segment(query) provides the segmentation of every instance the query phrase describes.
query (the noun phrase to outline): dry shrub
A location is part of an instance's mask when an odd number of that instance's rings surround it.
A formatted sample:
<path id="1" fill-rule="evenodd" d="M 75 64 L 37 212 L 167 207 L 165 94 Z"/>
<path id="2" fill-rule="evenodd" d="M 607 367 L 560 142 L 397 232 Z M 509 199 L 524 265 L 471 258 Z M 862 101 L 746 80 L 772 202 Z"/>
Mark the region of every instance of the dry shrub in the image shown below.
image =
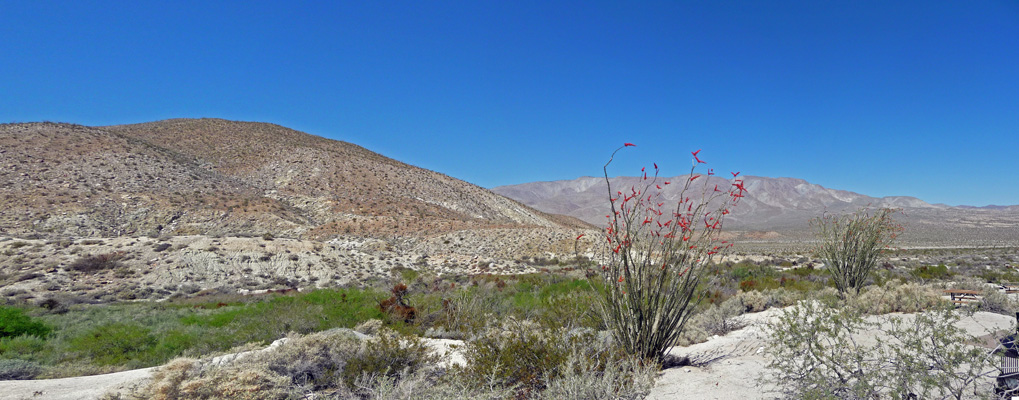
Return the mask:
<path id="1" fill-rule="evenodd" d="M 404 377 L 415 376 L 437 362 L 430 350 L 420 339 L 400 336 L 391 330 L 382 330 L 377 337 L 362 340 L 349 330 L 335 330 L 303 336 L 293 335 L 281 345 L 235 357 L 231 362 L 198 361 L 191 359 L 177 359 L 158 370 L 149 385 L 140 392 L 139 397 L 163 400 L 192 399 L 280 399 L 303 398 L 306 393 L 327 391 L 347 394 L 351 398 L 372 397 L 373 388 L 383 381 L 396 384 Z"/>
<path id="2" fill-rule="evenodd" d="M 408 304 L 406 300 L 408 289 L 405 284 L 396 284 L 391 290 L 393 296 L 380 302 L 379 307 L 382 312 L 391 314 L 407 323 L 412 323 L 416 316 L 416 309 Z"/>
<path id="3" fill-rule="evenodd" d="M 758 312 L 763 311 L 772 306 L 771 296 L 769 296 L 766 292 L 760 291 L 742 291 L 733 297 L 743 305 L 746 312 Z"/>
<path id="4" fill-rule="evenodd" d="M 884 287 L 876 286 L 869 286 L 863 289 L 858 296 L 850 296 L 849 301 L 853 306 L 859 308 L 864 314 L 884 314 L 896 312 L 910 313 L 928 310 L 944 305 L 944 300 L 939 292 L 932 287 L 914 283 L 906 283 L 904 284 L 890 284 Z"/>
<path id="5" fill-rule="evenodd" d="M 746 322 L 742 315 L 745 311 L 745 307 L 739 298 L 733 297 L 721 303 L 710 307 L 694 317 L 693 324 L 702 327 L 708 333 L 714 335 L 724 335 L 729 332 L 739 329 L 746 326 Z"/>
<path id="6" fill-rule="evenodd" d="M 538 398 L 551 400 L 572 399 L 644 399 L 653 387 L 658 371 L 657 365 L 641 362 L 635 358 L 618 357 L 602 361 L 579 352 L 573 352 L 566 360 L 561 374 L 558 379 L 552 380 Z"/>
<path id="7" fill-rule="evenodd" d="M 1013 316 L 1015 312 L 1019 307 L 1007 294 L 997 289 L 985 289 L 978 305 L 979 310 L 1006 315 Z"/>
<path id="8" fill-rule="evenodd" d="M 249 363 L 240 363 L 224 367 L 210 367 L 194 359 L 181 358 L 172 361 L 154 373 L 150 384 L 135 397 L 156 400 L 178 400 L 189 399 L 216 400 L 239 399 L 287 399 L 286 389 L 289 383 L 287 378 L 269 371 L 265 366 Z"/>
<path id="9" fill-rule="evenodd" d="M 71 263 L 69 267 L 73 270 L 85 273 L 90 273 L 104 270 L 108 270 L 125 267 L 119 260 L 125 257 L 125 252 L 121 251 L 110 253 L 84 256 Z"/>
<path id="10" fill-rule="evenodd" d="M 43 369 L 41 366 L 34 362 L 17 359 L 0 359 L 0 380 L 24 380 L 33 379 L 41 373 Z"/>
<path id="11" fill-rule="evenodd" d="M 641 362 L 638 358 L 625 355 L 608 334 L 598 334 L 589 329 L 547 329 L 528 321 L 520 321 L 509 318 L 501 324 L 492 324 L 482 333 L 465 344 L 463 352 L 466 362 L 465 366 L 454 366 L 448 376 L 453 377 L 450 383 L 482 385 L 487 391 L 512 390 L 518 398 L 622 398 L 644 398 L 650 389 L 659 367 L 656 363 Z"/>
<path id="12" fill-rule="evenodd" d="M 383 329 L 384 325 L 383 321 L 376 319 L 371 319 L 358 324 L 354 329 L 355 331 L 367 335 L 374 335 L 378 333 Z"/>

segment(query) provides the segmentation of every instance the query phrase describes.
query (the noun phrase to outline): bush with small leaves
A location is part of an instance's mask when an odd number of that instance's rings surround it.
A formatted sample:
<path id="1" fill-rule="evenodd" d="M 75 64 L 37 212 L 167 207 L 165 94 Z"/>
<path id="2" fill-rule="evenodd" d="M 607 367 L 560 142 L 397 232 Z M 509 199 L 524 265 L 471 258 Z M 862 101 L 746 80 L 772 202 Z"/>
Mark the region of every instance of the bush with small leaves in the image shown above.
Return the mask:
<path id="1" fill-rule="evenodd" d="M 134 324 L 120 323 L 110 323 L 98 326 L 83 334 L 70 339 L 69 344 L 69 350 L 85 358 L 98 365 L 140 365 L 154 360 L 145 359 L 153 354 L 149 351 L 159 342 L 157 338 L 150 334 L 151 330 Z"/>
<path id="2" fill-rule="evenodd" d="M 33 379 L 41 373 L 43 369 L 41 366 L 34 362 L 17 359 L 0 359 L 0 380 L 26 380 Z"/>
<path id="3" fill-rule="evenodd" d="M 15 307 L 0 305 L 0 338 L 13 337 L 24 335 L 29 335 L 42 338 L 48 335 L 53 329 L 41 321 L 38 321 L 27 315 L 25 315 L 23 310 Z"/>
<path id="4" fill-rule="evenodd" d="M 696 324 L 702 326 L 705 331 L 713 335 L 724 335 L 729 332 L 742 328 L 746 325 L 746 321 L 742 316 L 745 310 L 745 307 L 739 298 L 732 297 L 717 305 L 713 305 L 694 317 Z"/>
<path id="5" fill-rule="evenodd" d="M 987 356 L 987 350 L 970 345 L 976 339 L 958 326 L 959 315 L 951 309 L 937 309 L 917 314 L 911 318 L 896 316 L 865 317 L 861 310 L 839 301 L 811 300 L 785 310 L 776 321 L 768 325 L 767 351 L 772 359 L 767 367 L 775 373 L 761 379 L 777 387 L 786 397 L 818 399 L 920 398 L 925 399 L 962 399 L 974 394 L 985 396 L 986 387 L 979 384 L 991 371 Z M 878 341 L 861 340 L 859 335 L 864 332 L 877 333 Z"/>

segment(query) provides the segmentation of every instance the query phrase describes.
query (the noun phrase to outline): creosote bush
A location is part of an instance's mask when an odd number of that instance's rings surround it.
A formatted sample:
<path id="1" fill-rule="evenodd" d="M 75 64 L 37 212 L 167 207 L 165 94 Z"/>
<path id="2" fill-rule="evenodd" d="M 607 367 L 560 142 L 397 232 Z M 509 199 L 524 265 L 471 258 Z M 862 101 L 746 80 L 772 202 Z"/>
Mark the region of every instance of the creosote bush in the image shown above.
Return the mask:
<path id="1" fill-rule="evenodd" d="M 661 363 L 666 349 L 676 344 L 703 293 L 702 277 L 709 262 L 728 250 L 732 244 L 718 238 L 724 218 L 745 193 L 743 182 L 734 172 L 732 181 L 719 183 L 711 178 L 712 170 L 706 175 L 694 173 L 696 165 L 703 162 L 698 156 L 699 151 L 692 152 L 695 162 L 690 174 L 683 182 L 675 182 L 680 188 L 677 202 L 664 199 L 664 190 L 672 183 L 659 178 L 657 164 L 651 177 L 645 172 L 640 182 L 626 189 L 613 189 L 607 169 L 618 150 L 633 145 L 628 143 L 615 151 L 603 170 L 608 190 L 610 210 L 607 237 L 611 259 L 603 269 L 604 287 L 602 304 L 606 323 L 617 342 L 628 354 Z"/>
<path id="2" fill-rule="evenodd" d="M 971 345 L 976 339 L 957 326 L 960 316 L 950 308 L 938 308 L 909 316 L 884 316 L 865 317 L 863 310 L 836 299 L 828 299 L 805 301 L 784 311 L 777 321 L 768 325 L 768 342 L 765 347 L 771 357 L 768 367 L 775 372 L 765 381 L 775 386 L 788 398 L 821 399 L 864 399 L 877 398 L 910 399 L 956 399 L 987 396 L 987 378 L 993 369 L 988 363 L 988 350 Z M 877 332 L 877 340 L 865 340 L 858 335 L 865 332 Z"/>

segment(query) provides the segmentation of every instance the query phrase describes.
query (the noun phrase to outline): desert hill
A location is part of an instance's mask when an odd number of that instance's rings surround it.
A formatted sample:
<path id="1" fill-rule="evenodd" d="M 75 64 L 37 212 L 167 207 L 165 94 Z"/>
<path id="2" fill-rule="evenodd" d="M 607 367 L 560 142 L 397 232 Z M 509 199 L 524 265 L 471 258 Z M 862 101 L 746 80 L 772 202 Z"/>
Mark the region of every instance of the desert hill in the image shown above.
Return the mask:
<path id="1" fill-rule="evenodd" d="M 48 123 L 0 124 L 0 197 L 6 206 L 0 213 L 0 230 L 14 235 L 87 236 L 234 234 L 283 236 L 320 239 L 344 235 L 379 237 L 426 235 L 484 227 L 585 227 L 583 222 L 539 212 L 472 184 L 393 160 L 352 144 L 318 137 L 271 124 L 207 119 L 179 119 L 139 124 L 101 127 Z"/>
<path id="2" fill-rule="evenodd" d="M 592 254 L 594 241 L 590 225 L 572 217 L 546 214 L 472 184 L 391 159 L 349 143 L 325 139 L 272 124 L 206 119 L 179 119 L 140 124 L 96 127 L 57 123 L 0 124 L 0 295 L 21 300 L 56 296 L 76 301 L 156 299 L 208 289 L 229 292 L 353 284 L 390 279 L 396 270 L 413 269 L 435 274 L 535 272 L 550 259 Z"/>

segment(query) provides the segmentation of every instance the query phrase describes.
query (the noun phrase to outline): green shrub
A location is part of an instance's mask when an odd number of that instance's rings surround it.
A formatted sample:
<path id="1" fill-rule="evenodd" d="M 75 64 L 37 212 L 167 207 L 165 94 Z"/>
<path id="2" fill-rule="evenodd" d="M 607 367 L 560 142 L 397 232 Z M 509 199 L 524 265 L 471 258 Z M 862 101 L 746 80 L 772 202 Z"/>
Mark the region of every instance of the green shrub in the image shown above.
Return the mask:
<path id="1" fill-rule="evenodd" d="M 948 269 L 943 263 L 936 266 L 920 266 L 915 268 L 911 271 L 911 275 L 917 278 L 925 280 L 931 280 L 935 279 L 942 280 L 949 278 L 954 274 L 948 270 Z"/>
<path id="2" fill-rule="evenodd" d="M 0 338 L 12 337 L 24 335 L 29 335 L 39 337 L 45 337 L 52 331 L 51 327 L 24 314 L 24 311 L 18 308 L 0 305 Z"/>
<path id="3" fill-rule="evenodd" d="M 557 378 L 561 368 L 570 354 L 572 341 L 563 332 L 542 329 L 526 320 L 522 322 L 507 318 L 501 326 L 492 326 L 483 334 L 467 342 L 464 347 L 463 353 L 468 365 L 456 373 L 461 373 L 477 381 L 481 381 L 489 377 L 503 387 L 511 388 L 518 387 L 525 392 L 536 392 L 544 389 L 549 381 Z"/>
<path id="4" fill-rule="evenodd" d="M 151 357 L 150 351 L 158 342 L 156 338 L 150 334 L 149 329 L 136 325 L 124 323 L 111 323 L 98 326 L 82 335 L 72 338 L 69 342 L 70 350 L 98 365 L 117 365 L 150 361 Z"/>

